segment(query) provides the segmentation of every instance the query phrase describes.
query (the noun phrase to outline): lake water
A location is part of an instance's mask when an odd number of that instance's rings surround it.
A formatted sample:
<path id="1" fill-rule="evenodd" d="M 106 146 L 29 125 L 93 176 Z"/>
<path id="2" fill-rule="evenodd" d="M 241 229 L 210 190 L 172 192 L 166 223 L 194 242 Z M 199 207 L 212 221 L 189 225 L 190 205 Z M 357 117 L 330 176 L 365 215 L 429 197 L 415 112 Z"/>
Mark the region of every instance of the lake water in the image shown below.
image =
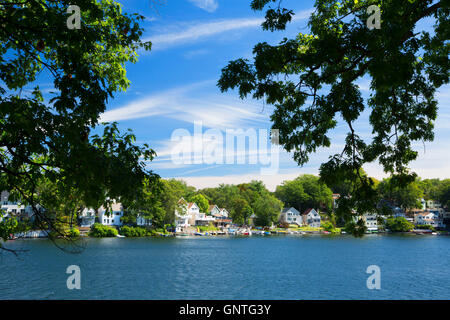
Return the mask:
<path id="1" fill-rule="evenodd" d="M 46 239 L 17 240 L 6 243 L 10 249 L 29 249 L 18 258 L 6 252 L 0 254 L 0 299 L 277 299 L 450 299 L 450 236 L 413 236 L 370 235 L 358 240 L 350 236 L 311 236 L 230 237 L 166 238 L 160 239 L 150 238 L 132 239 L 122 238 L 100 239 L 88 239 L 86 249 L 80 254 L 64 253 Z M 66 284 L 67 276 L 66 269 L 69 265 L 78 265 L 81 270 L 81 290 L 68 290 Z M 369 276 L 365 271 L 369 265 L 378 265 L 381 270 L 381 290 L 369 290 L 365 282 Z"/>

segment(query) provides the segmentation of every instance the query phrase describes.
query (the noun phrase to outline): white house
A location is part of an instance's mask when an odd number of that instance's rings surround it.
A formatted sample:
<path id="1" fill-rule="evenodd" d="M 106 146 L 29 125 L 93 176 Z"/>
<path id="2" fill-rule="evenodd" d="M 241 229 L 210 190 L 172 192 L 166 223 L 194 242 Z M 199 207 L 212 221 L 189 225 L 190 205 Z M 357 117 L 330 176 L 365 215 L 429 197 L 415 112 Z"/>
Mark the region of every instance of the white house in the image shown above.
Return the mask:
<path id="1" fill-rule="evenodd" d="M 199 213 L 195 216 L 195 220 L 194 225 L 197 226 L 207 226 L 214 222 L 216 219 L 215 217 L 208 215 L 207 215 L 204 213 Z"/>
<path id="2" fill-rule="evenodd" d="M 91 227 L 95 222 L 96 215 L 96 211 L 94 209 L 90 208 L 85 208 L 80 215 L 81 223 L 80 221 L 80 226 L 83 227 Z"/>
<path id="3" fill-rule="evenodd" d="M 3 212 L 3 217 L 5 218 L 11 216 L 15 216 L 19 218 L 19 220 L 23 218 L 34 218 L 34 213 L 31 206 L 26 206 L 17 201 L 11 201 L 9 198 L 10 194 L 6 191 L 2 191 L 0 195 L 0 208 Z M 3 219 L 0 217 L 0 221 Z"/>
<path id="4" fill-rule="evenodd" d="M 308 209 L 302 214 L 303 222 L 304 225 L 308 225 L 308 226 L 316 228 L 320 227 L 321 223 L 321 218 L 317 211 L 314 209 L 310 209 L 312 208 Z"/>
<path id="5" fill-rule="evenodd" d="M 414 215 L 414 224 L 417 225 L 429 225 L 436 228 L 445 228 L 445 224 L 443 223 L 443 219 L 439 216 L 441 215 L 431 212 L 423 212 L 425 213 L 421 213 Z"/>
<path id="6" fill-rule="evenodd" d="M 221 215 L 221 209 L 216 205 L 210 205 L 208 211 L 209 214 L 213 216 L 217 216 Z"/>
<path id="7" fill-rule="evenodd" d="M 282 223 L 295 224 L 302 226 L 303 222 L 303 219 L 301 213 L 297 210 L 295 208 L 291 207 L 292 208 L 287 208 L 283 209 L 279 217 L 279 221 Z"/>
<path id="8" fill-rule="evenodd" d="M 178 201 L 178 205 L 175 209 L 175 222 L 176 232 L 181 232 L 185 228 L 187 228 L 194 224 L 195 226 L 195 218 L 200 212 L 199 207 L 194 203 L 188 203 L 183 197 Z"/>
<path id="9" fill-rule="evenodd" d="M 441 205 L 438 201 L 432 200 L 428 200 L 427 202 L 426 200 L 426 205 L 427 209 L 437 209 L 442 207 Z"/>
<path id="10" fill-rule="evenodd" d="M 111 226 L 122 226 L 121 217 L 122 217 L 124 212 L 123 207 L 124 206 L 120 203 L 113 202 L 111 206 L 110 210 L 106 210 L 103 206 L 98 209 L 98 214 L 99 222 L 104 225 Z"/>
<path id="11" fill-rule="evenodd" d="M 136 224 L 139 226 L 151 226 L 152 224 L 152 220 L 150 219 L 145 218 L 141 215 L 139 213 L 136 219 Z"/>
<path id="12" fill-rule="evenodd" d="M 364 214 L 362 217 L 363 220 L 367 229 L 367 231 L 371 232 L 378 231 L 378 227 L 377 214 Z"/>
<path id="13" fill-rule="evenodd" d="M 193 202 L 188 202 L 182 198 L 178 201 L 178 205 L 175 209 L 175 222 L 176 232 L 182 232 L 186 228 L 193 226 L 207 226 L 215 222 L 216 216 L 222 218 L 228 217 L 228 211 L 222 207 L 222 209 L 215 206 L 210 206 L 208 210 L 210 213 L 214 213 L 214 215 L 210 215 L 201 212 L 197 204 Z"/>
<path id="14" fill-rule="evenodd" d="M 222 217 L 229 217 L 229 212 L 224 208 L 220 208 L 220 213 Z"/>

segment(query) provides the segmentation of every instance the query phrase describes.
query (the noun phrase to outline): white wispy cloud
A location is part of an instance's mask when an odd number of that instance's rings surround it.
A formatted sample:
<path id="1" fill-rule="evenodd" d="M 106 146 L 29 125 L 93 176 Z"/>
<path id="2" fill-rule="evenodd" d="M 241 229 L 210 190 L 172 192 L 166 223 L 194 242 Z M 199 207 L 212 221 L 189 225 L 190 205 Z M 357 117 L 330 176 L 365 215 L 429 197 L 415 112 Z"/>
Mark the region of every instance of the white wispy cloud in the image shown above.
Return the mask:
<path id="1" fill-rule="evenodd" d="M 196 42 L 227 32 L 259 27 L 264 20 L 264 18 L 239 18 L 237 19 L 228 19 L 206 22 L 191 22 L 176 26 L 175 25 L 176 31 L 162 32 L 150 36 L 144 39 L 144 41 L 151 41 L 153 50 L 159 50 L 178 45 Z M 293 21 L 297 21 L 307 19 L 313 11 L 311 10 L 305 10 L 299 12 L 293 17 Z"/>
<path id="2" fill-rule="evenodd" d="M 201 23 L 194 22 L 190 26 L 186 26 L 180 31 L 166 33 L 156 34 L 147 38 L 143 41 L 151 41 L 153 50 L 164 49 L 177 45 L 188 43 L 196 42 L 209 37 L 226 32 L 236 30 L 259 26 L 263 21 L 263 19 L 257 18 L 245 18 L 241 19 L 232 19 Z"/>
<path id="3" fill-rule="evenodd" d="M 219 5 L 217 0 L 190 0 L 188 1 L 192 3 L 196 6 L 210 13 L 216 11 Z"/>
<path id="4" fill-rule="evenodd" d="M 196 92 L 197 89 L 202 88 L 211 83 L 207 81 L 178 88 L 173 89 L 132 101 L 124 106 L 106 112 L 101 115 L 99 121 L 104 122 L 120 121 L 150 117 L 161 116 L 192 124 L 196 121 L 201 121 L 204 127 L 218 129 L 245 128 L 251 126 L 262 127 L 258 124 L 269 124 L 269 114 L 263 111 L 262 106 L 252 102 L 244 101 L 225 95 L 219 93 L 215 94 L 203 94 Z"/>
<path id="5" fill-rule="evenodd" d="M 190 59 L 209 54 L 211 51 L 204 49 L 199 49 L 197 50 L 192 50 L 185 53 L 183 55 L 186 59 Z"/>

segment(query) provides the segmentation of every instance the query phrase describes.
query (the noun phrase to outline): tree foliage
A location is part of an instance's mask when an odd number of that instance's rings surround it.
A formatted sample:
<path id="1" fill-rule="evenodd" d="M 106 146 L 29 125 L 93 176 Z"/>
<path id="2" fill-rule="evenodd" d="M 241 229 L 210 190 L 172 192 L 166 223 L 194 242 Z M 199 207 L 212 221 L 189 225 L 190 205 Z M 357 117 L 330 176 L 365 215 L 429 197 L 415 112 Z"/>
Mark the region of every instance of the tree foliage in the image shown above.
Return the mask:
<path id="1" fill-rule="evenodd" d="M 97 223 L 95 223 L 91 228 L 89 235 L 93 237 L 99 237 L 97 238 L 108 237 L 116 237 L 118 234 L 118 230 L 113 227 L 107 226 Z"/>
<path id="2" fill-rule="evenodd" d="M 252 181 L 249 183 L 244 183 L 237 185 L 227 185 L 223 184 L 216 188 L 208 188 L 199 190 L 209 198 L 211 203 L 227 209 L 235 222 L 245 224 L 252 215 L 256 215 L 255 221 L 257 225 L 264 226 L 269 226 L 273 222 L 277 222 L 280 212 L 283 207 L 282 202 L 275 197 L 272 193 L 268 191 L 262 181 Z"/>
<path id="3" fill-rule="evenodd" d="M 192 196 L 188 198 L 189 202 L 195 202 L 199 208 L 200 210 L 200 212 L 207 213 L 209 208 L 209 203 L 205 196 L 200 193 L 198 194 L 192 195 Z"/>
<path id="4" fill-rule="evenodd" d="M 405 211 L 415 208 L 421 207 L 420 199 L 423 198 L 423 191 L 419 187 L 418 183 L 414 181 L 405 186 L 396 184 L 392 179 L 385 179 L 378 185 L 378 189 L 380 194 L 382 198 L 397 206 L 401 208 Z"/>
<path id="5" fill-rule="evenodd" d="M 137 62 L 137 49 L 149 50 L 151 45 L 140 40 L 143 30 L 138 23 L 144 19 L 142 15 L 123 13 L 120 4 L 112 0 L 81 0 L 76 2 L 81 10 L 81 29 L 68 29 L 66 24 L 68 16 L 67 9 L 73 2 L 65 0 L 58 1 L 44 0 L 20 1 L 5 0 L 0 3 L 0 109 L 0 190 L 10 190 L 33 208 L 37 221 L 51 228 L 55 224 L 36 209 L 39 202 L 38 184 L 45 180 L 56 185 L 57 199 L 61 203 L 68 203 L 72 195 L 88 206 L 96 207 L 100 203 L 107 205 L 107 199 L 134 199 L 144 179 L 155 175 L 146 168 L 146 162 L 153 159 L 155 152 L 146 145 L 135 145 L 135 136 L 130 132 L 120 133 L 116 124 L 106 124 L 101 135 L 98 120 L 116 91 L 126 90 L 130 83 L 126 77 L 125 64 Z M 53 83 L 53 91 L 46 97 L 36 83 L 45 77 Z"/>
<path id="6" fill-rule="evenodd" d="M 340 197 L 339 202 L 340 213 L 350 222 L 353 208 L 360 214 L 374 211 L 378 202 L 376 188 L 370 178 L 358 173 L 364 164 L 378 161 L 386 172 L 401 184 L 405 185 L 415 180 L 415 173 L 409 170 L 408 164 L 417 158 L 418 153 L 412 145 L 417 141 L 433 141 L 433 128 L 437 113 L 436 89 L 449 82 L 449 2 L 445 0 L 390 0 L 384 1 L 362 0 L 317 0 L 309 21 L 309 34 L 300 33 L 293 39 L 285 39 L 275 46 L 264 42 L 255 44 L 253 60 L 239 59 L 232 61 L 223 69 L 218 85 L 221 90 L 237 89 L 241 98 L 263 99 L 275 107 L 271 118 L 274 128 L 280 130 L 280 142 L 288 152 L 293 152 L 294 158 L 300 165 L 307 163 L 310 155 L 322 147 L 329 147 L 331 143 L 331 134 L 340 121 L 349 128 L 344 147 L 341 153 L 330 156 L 329 161 L 321 165 L 320 176 L 329 186 L 345 180 L 356 181 L 349 197 Z M 284 30 L 294 13 L 290 10 L 281 7 L 281 0 L 252 0 L 251 4 L 252 10 L 267 10 L 263 29 L 274 31 Z M 370 113 L 369 120 L 373 131 L 370 139 L 363 138 L 355 129 L 355 124 L 365 110 Z M 366 25 L 369 15 L 367 8 L 374 4 L 381 8 L 381 28 L 371 30 Z M 363 78 L 370 81 L 370 97 L 365 100 L 357 83 Z M 432 21 L 434 31 L 416 30 L 416 25 L 424 19 Z"/>
<path id="7" fill-rule="evenodd" d="M 281 185 L 276 187 L 275 196 L 282 201 L 286 207 L 293 207 L 301 212 L 309 208 L 313 208 L 317 209 L 321 208 L 330 212 L 332 204 L 332 191 L 314 175 L 305 174 L 300 176 L 293 180 L 289 181 L 284 181 Z"/>
<path id="8" fill-rule="evenodd" d="M 406 220 L 407 219 L 403 217 L 399 217 L 393 218 L 395 217 L 391 217 L 386 220 L 385 225 L 386 228 L 393 232 L 407 232 L 413 229 L 414 225 L 410 222 Z"/>

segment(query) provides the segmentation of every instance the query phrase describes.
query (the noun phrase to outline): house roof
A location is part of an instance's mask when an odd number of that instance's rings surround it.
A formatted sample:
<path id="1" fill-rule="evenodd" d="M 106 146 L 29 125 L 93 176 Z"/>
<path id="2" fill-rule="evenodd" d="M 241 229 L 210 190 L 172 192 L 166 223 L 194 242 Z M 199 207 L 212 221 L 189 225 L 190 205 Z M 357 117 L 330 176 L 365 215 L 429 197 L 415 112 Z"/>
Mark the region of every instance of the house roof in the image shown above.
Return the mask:
<path id="1" fill-rule="evenodd" d="M 313 210 L 315 209 L 312 208 L 310 208 L 306 210 L 301 214 L 303 215 L 307 215 L 308 214 Z"/>
<path id="2" fill-rule="evenodd" d="M 292 211 L 298 213 L 299 213 L 299 211 L 293 207 L 288 207 L 290 208 L 286 208 L 282 210 L 282 213 L 287 213 L 288 211 Z"/>
<path id="3" fill-rule="evenodd" d="M 193 202 L 189 202 L 188 205 L 188 209 L 190 209 L 193 205 L 197 205 Z"/>
<path id="4" fill-rule="evenodd" d="M 219 211 L 220 209 L 217 205 L 213 204 L 214 205 L 209 205 L 208 211 L 210 212 L 215 208 L 217 208 Z"/>

